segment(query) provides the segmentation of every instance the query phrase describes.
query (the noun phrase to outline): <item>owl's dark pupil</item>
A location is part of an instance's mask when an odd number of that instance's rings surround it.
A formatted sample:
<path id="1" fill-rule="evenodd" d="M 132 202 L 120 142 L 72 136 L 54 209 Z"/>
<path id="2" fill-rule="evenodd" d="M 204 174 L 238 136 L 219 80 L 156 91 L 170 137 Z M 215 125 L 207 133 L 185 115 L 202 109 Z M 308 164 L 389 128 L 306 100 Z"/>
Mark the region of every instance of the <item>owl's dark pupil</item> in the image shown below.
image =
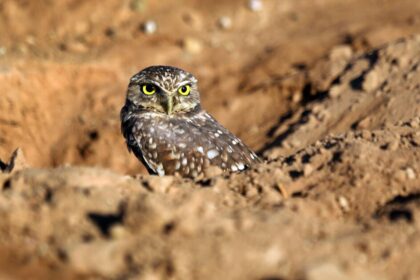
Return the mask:
<path id="1" fill-rule="evenodd" d="M 146 84 L 146 90 L 147 92 L 151 92 L 155 89 L 154 88 L 153 86 L 148 84 L 147 86 Z"/>
<path id="2" fill-rule="evenodd" d="M 186 86 L 182 86 L 181 89 L 182 92 L 186 92 L 187 91 L 187 87 Z"/>

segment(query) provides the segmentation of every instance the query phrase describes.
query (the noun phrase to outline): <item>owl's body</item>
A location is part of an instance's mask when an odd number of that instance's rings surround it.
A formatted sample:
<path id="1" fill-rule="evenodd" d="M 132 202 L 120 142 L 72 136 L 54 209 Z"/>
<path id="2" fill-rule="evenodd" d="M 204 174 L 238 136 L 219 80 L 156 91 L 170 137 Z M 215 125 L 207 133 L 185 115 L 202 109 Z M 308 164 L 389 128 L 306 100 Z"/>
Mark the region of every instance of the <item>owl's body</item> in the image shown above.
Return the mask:
<path id="1" fill-rule="evenodd" d="M 261 160 L 239 139 L 222 126 L 206 112 L 201 109 L 196 79 L 190 74 L 180 69 L 167 66 L 152 66 L 141 71 L 132 78 L 128 90 L 126 102 L 121 111 L 122 130 L 128 146 L 143 163 L 151 173 L 161 175 L 177 175 L 194 178 L 201 175 L 211 166 L 217 167 L 224 171 L 241 171 Z"/>

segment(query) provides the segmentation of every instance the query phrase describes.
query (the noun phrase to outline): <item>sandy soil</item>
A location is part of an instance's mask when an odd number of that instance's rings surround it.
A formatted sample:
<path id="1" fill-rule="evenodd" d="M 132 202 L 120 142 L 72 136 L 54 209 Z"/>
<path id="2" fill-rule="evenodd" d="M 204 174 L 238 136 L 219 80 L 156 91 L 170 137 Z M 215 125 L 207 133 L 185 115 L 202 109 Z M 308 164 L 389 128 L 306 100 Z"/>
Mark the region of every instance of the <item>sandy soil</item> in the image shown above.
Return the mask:
<path id="1" fill-rule="evenodd" d="M 107 0 L 23 1 L 5 0 L 0 3 L 0 229 L 0 279 L 226 279 L 292 280 L 349 279 L 420 279 L 420 66 L 420 2 L 413 0 L 326 0 L 306 1 L 302 0 L 264 1 L 262 11 L 254 12 L 247 7 L 247 1 L 185 1 Z M 120 132 L 119 116 L 129 76 L 150 64 L 169 64 L 187 69 L 199 77 L 204 107 L 264 157 L 266 162 L 246 172 L 194 181 L 180 178 L 147 176 L 145 170 L 127 150 Z M 148 19 L 157 22 L 157 33 L 145 34 L 141 28 Z M 220 26 L 220 17 L 229 17 L 231 25 Z"/>

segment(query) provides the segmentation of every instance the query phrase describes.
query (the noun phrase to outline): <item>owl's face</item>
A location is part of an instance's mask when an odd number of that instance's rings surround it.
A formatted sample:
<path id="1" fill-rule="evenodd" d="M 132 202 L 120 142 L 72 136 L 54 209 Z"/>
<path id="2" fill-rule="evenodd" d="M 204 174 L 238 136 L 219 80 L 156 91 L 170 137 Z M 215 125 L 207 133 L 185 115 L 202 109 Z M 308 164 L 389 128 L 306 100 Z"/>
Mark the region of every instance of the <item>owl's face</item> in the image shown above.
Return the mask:
<path id="1" fill-rule="evenodd" d="M 146 111 L 153 112 L 170 116 L 186 113 L 192 111 L 200 106 L 200 98 L 197 85 L 197 79 L 191 74 L 181 69 L 169 66 L 152 66 L 142 70 L 131 78 L 127 93 L 127 100 L 138 109 Z"/>

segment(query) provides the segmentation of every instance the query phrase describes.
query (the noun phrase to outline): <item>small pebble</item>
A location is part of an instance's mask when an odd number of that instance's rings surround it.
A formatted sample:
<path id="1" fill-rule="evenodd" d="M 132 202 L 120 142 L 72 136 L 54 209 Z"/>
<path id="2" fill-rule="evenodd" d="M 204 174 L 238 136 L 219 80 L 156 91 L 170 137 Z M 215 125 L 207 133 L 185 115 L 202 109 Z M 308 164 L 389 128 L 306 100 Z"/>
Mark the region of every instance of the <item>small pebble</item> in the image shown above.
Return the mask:
<path id="1" fill-rule="evenodd" d="M 280 265 L 278 264 L 282 262 L 286 259 L 286 254 L 282 249 L 275 245 L 273 245 L 266 250 L 263 256 L 263 258 L 267 265 L 274 266 Z"/>
<path id="2" fill-rule="evenodd" d="M 220 28 L 226 30 L 231 28 L 232 26 L 232 22 L 231 18 L 226 16 L 223 16 L 218 19 L 218 24 Z"/>
<path id="3" fill-rule="evenodd" d="M 121 225 L 116 225 L 111 228 L 111 236 L 115 239 L 122 239 L 127 237 L 128 235 L 128 233 L 126 229 Z"/>
<path id="4" fill-rule="evenodd" d="M 366 130 L 362 130 L 361 133 L 361 138 L 367 140 L 369 140 L 371 138 L 372 134 L 370 131 Z"/>
<path id="5" fill-rule="evenodd" d="M 409 126 L 413 128 L 417 128 L 420 127 L 420 118 L 416 118 L 412 119 L 409 123 Z"/>
<path id="6" fill-rule="evenodd" d="M 372 70 L 368 73 L 367 73 L 364 79 L 362 86 L 364 91 L 369 92 L 373 91 L 375 89 L 379 86 L 380 82 L 379 76 L 377 72 L 374 70 Z"/>
<path id="7" fill-rule="evenodd" d="M 144 22 L 141 27 L 143 32 L 146 34 L 154 34 L 157 30 L 157 26 L 156 22 L 152 20 L 147 20 L 149 21 Z"/>
<path id="8" fill-rule="evenodd" d="M 371 120 L 370 117 L 366 117 L 360 121 L 357 125 L 357 128 L 360 129 L 366 129 L 370 127 Z"/>
<path id="9" fill-rule="evenodd" d="M 348 45 L 340 45 L 335 47 L 331 50 L 331 51 L 329 55 L 332 60 L 338 60 L 343 59 L 347 60 L 350 59 L 353 54 L 353 52 L 352 48 Z"/>
<path id="10" fill-rule="evenodd" d="M 406 179 L 406 172 L 405 172 L 402 170 L 399 170 L 395 171 L 394 175 L 397 180 L 401 182 L 404 182 Z"/>
<path id="11" fill-rule="evenodd" d="M 414 133 L 412 137 L 412 140 L 414 144 L 420 146 L 420 131 L 415 133 Z"/>
<path id="12" fill-rule="evenodd" d="M 0 56 L 4 56 L 6 54 L 7 50 L 5 47 L 0 47 Z"/>
<path id="13" fill-rule="evenodd" d="M 182 43 L 183 49 L 187 52 L 191 54 L 196 54 L 200 53 L 202 49 L 202 45 L 200 41 L 194 38 L 188 37 L 182 41 Z"/>
<path id="14" fill-rule="evenodd" d="M 413 169 L 409 167 L 410 168 L 408 168 L 405 170 L 407 178 L 411 180 L 415 179 L 416 177 L 416 175 Z"/>
<path id="15" fill-rule="evenodd" d="M 304 175 L 305 176 L 306 176 L 310 175 L 313 171 L 313 167 L 309 164 L 305 164 L 303 169 Z"/>
<path id="16" fill-rule="evenodd" d="M 348 212 L 350 209 L 348 199 L 343 196 L 339 196 L 338 198 L 338 202 L 340 206 L 343 210 L 343 211 Z"/>
<path id="17" fill-rule="evenodd" d="M 334 98 L 339 96 L 343 91 L 344 90 L 344 86 L 342 85 L 335 85 L 331 87 L 329 91 L 329 95 Z"/>
<path id="18" fill-rule="evenodd" d="M 300 140 L 296 138 L 297 139 L 292 139 L 290 143 L 290 145 L 294 148 L 301 146 L 301 144 L 302 144 Z"/>
<path id="19" fill-rule="evenodd" d="M 387 149 L 391 151 L 394 151 L 398 149 L 399 145 L 399 141 L 395 140 L 390 142 L 387 144 Z"/>
<path id="20" fill-rule="evenodd" d="M 248 3 L 248 7 L 251 11 L 256 12 L 261 11 L 263 7 L 263 4 L 261 0 L 249 0 Z"/>
<path id="21" fill-rule="evenodd" d="M 74 42 L 70 42 L 65 45 L 65 50 L 75 53 L 85 53 L 89 51 L 89 49 L 87 45 L 85 43 L 77 41 L 72 41 Z"/>

